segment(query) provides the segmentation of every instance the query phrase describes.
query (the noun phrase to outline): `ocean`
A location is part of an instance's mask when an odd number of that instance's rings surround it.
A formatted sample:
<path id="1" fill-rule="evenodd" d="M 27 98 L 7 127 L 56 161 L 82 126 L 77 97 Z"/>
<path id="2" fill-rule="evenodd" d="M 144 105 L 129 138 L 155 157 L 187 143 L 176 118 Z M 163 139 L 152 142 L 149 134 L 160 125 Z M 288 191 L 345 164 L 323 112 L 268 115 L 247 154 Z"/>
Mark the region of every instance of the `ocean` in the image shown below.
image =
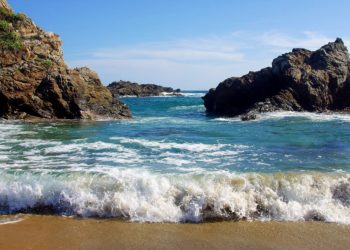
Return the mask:
<path id="1" fill-rule="evenodd" d="M 121 99 L 132 109 L 134 119 L 122 121 L 72 122 L 40 122 L 0 121 L 0 214 L 4 215 L 21 213 L 48 214 L 83 217 L 112 218 L 138 222 L 202 222 L 227 220 L 292 221 L 305 221 L 312 220 L 350 224 L 350 114 L 326 114 L 283 112 L 262 114 L 259 120 L 244 122 L 237 118 L 218 118 L 207 116 L 201 97 L 206 93 L 192 90 L 181 97 L 148 97 L 144 98 L 126 97 Z"/>

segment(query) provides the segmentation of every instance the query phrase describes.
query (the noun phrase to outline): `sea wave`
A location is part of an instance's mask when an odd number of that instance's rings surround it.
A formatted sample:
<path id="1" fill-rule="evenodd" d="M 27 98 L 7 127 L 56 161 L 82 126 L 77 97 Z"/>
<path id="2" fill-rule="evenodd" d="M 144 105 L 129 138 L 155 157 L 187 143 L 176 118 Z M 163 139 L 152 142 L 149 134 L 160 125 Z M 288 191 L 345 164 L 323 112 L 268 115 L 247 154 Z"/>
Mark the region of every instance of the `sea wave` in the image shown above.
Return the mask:
<path id="1" fill-rule="evenodd" d="M 46 213 L 74 216 L 129 219 L 130 221 L 145 222 L 202 222 L 216 220 L 258 220 L 303 221 L 314 220 L 350 224 L 350 175 L 345 173 L 331 174 L 311 173 L 261 174 L 254 173 L 238 174 L 221 171 L 181 174 L 159 174 L 139 169 L 114 169 L 101 167 L 82 172 L 75 172 L 38 174 L 28 171 L 14 174 L 4 170 L 0 171 L 0 210 L 1 214 L 26 213 Z"/>
<path id="2" fill-rule="evenodd" d="M 120 141 L 118 142 L 125 143 L 129 143 L 138 144 L 142 146 L 153 148 L 168 149 L 174 149 L 185 150 L 193 152 L 214 151 L 215 151 L 219 150 L 228 145 L 220 144 L 214 144 L 192 143 L 180 143 L 161 141 L 155 141 L 143 139 L 130 138 L 124 137 L 112 137 L 109 139 Z"/>
<path id="3" fill-rule="evenodd" d="M 252 120 L 252 122 L 262 121 L 267 120 L 279 120 L 287 118 L 303 118 L 311 121 L 320 122 L 339 121 L 346 122 L 350 122 L 350 113 L 323 113 L 303 112 L 281 111 L 277 111 L 279 112 L 271 112 L 263 113 L 259 114 L 256 120 Z M 219 118 L 212 119 L 215 121 L 224 122 L 242 122 L 240 118 L 241 117 L 221 117 Z"/>
<path id="4" fill-rule="evenodd" d="M 261 119 L 282 119 L 288 117 L 298 117 L 320 122 L 335 121 L 339 120 L 340 121 L 350 122 L 350 113 L 323 113 L 303 112 L 289 112 L 285 111 L 287 112 L 274 112 L 264 113 L 261 115 Z"/>
<path id="5" fill-rule="evenodd" d="M 184 92 L 180 94 L 184 95 L 182 96 L 189 97 L 201 97 L 205 96 L 206 92 Z"/>
<path id="6" fill-rule="evenodd" d="M 39 171 L 47 171 L 51 169 L 74 170 L 78 167 L 87 168 L 92 168 L 97 165 L 103 165 L 111 168 L 118 167 L 123 167 L 136 168 L 141 166 L 146 169 L 154 169 L 155 171 L 188 172 L 195 168 L 210 168 L 210 164 L 216 163 L 215 168 L 226 168 L 240 160 L 240 155 L 246 151 L 252 151 L 249 146 L 238 144 L 226 144 L 217 142 L 211 143 L 191 142 L 172 140 L 154 140 L 143 138 L 118 137 L 114 136 L 95 141 L 88 138 L 75 138 L 63 140 L 59 140 L 54 138 L 39 138 L 29 135 L 29 138 L 23 139 L 23 133 L 17 135 L 18 131 L 26 132 L 25 127 L 12 126 L 14 124 L 3 124 L 0 131 L 8 131 L 0 136 L 0 157 L 0 169 L 36 169 Z"/>
<path id="7" fill-rule="evenodd" d="M 155 116 L 152 116 L 148 117 L 136 117 L 132 120 L 125 121 L 130 124 L 155 124 L 160 123 L 167 122 L 167 124 L 181 125 L 182 124 L 200 124 L 201 122 L 196 119 L 188 118 L 182 118 L 178 117 L 176 118 L 168 116 L 163 116 L 159 117 Z"/>
<path id="8" fill-rule="evenodd" d="M 0 214 L 32 213 L 105 218 L 117 218 L 140 222 L 204 222 L 214 220 L 270 220 L 297 221 L 314 220 L 350 224 L 350 175 L 348 170 L 347 145 L 347 133 L 342 140 L 336 130 L 340 144 L 332 144 L 334 140 L 327 137 L 321 147 L 314 147 L 316 158 L 308 158 L 311 151 L 302 150 L 300 155 L 294 150 L 300 148 L 289 143 L 287 148 L 273 142 L 278 151 L 271 149 L 271 144 L 260 146 L 253 141 L 245 140 L 229 140 L 225 137 L 211 136 L 199 141 L 196 137 L 173 137 L 154 135 L 144 137 L 133 130 L 122 131 L 128 126 L 118 127 L 111 123 L 107 123 L 96 132 L 97 127 L 67 128 L 66 126 L 54 125 L 50 128 L 45 125 L 3 122 L 0 127 Z M 308 172 L 317 169 L 328 173 Z"/>
<path id="9" fill-rule="evenodd" d="M 179 105 L 181 106 L 176 106 L 170 109 L 175 110 L 188 110 L 201 111 L 205 111 L 205 107 L 202 105 Z"/>

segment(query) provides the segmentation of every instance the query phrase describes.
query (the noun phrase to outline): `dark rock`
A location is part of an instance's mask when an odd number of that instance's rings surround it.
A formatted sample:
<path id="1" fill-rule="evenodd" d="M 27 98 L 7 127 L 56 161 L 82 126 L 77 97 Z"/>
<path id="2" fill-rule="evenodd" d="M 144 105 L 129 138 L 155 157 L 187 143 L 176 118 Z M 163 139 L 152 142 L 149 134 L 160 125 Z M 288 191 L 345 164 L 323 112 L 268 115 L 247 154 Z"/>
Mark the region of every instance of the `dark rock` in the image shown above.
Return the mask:
<path id="1" fill-rule="evenodd" d="M 308 212 L 304 217 L 305 221 L 318 221 L 322 222 L 326 221 L 326 217 L 318 211 L 316 210 L 312 210 Z"/>
<path id="2" fill-rule="evenodd" d="M 350 108 L 350 64 L 348 51 L 342 40 L 338 38 L 335 42 L 327 44 L 318 50 L 313 52 L 305 49 L 296 49 L 275 59 L 270 67 L 261 70 L 257 72 L 251 72 L 239 78 L 230 78 L 219 84 L 216 89 L 211 89 L 207 95 L 203 98 L 208 113 L 221 116 L 233 116 L 247 114 L 277 111 L 306 111 L 315 112 L 338 111 L 348 111 Z M 246 115 L 242 118 L 250 118 Z"/>
<path id="3" fill-rule="evenodd" d="M 142 84 L 134 83 L 127 81 L 120 81 L 118 82 L 114 82 L 107 86 L 108 89 L 116 96 L 136 96 L 140 97 L 153 96 L 181 96 L 181 91 L 182 90 L 178 89 L 175 90 L 169 87 L 163 87 L 158 85 L 152 84 Z"/>
<path id="4" fill-rule="evenodd" d="M 35 25 L 29 18 L 22 14 L 15 14 L 5 0 L 0 0 L 0 19 L 4 27 L 0 31 L 0 117 L 8 119 L 30 119 L 34 118 L 55 119 L 102 119 L 109 118 L 118 119 L 131 117 L 131 113 L 125 105 L 114 98 L 108 89 L 102 85 L 97 74 L 88 68 L 68 69 L 64 61 L 61 45 L 61 40 L 58 35 L 44 31 Z M 4 31 L 13 35 L 13 40 L 3 40 Z"/>
<path id="5" fill-rule="evenodd" d="M 245 114 L 241 116 L 241 120 L 244 121 L 256 120 L 257 119 L 257 115 L 256 114 L 252 114 L 248 113 L 249 114 Z"/>

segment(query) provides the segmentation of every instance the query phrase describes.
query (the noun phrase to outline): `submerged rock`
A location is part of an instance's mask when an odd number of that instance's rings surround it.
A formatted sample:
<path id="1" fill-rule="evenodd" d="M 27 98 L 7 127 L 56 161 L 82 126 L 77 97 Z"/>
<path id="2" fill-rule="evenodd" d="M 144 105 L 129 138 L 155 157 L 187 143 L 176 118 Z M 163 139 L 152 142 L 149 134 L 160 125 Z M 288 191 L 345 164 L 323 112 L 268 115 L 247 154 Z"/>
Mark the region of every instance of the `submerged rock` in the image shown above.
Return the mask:
<path id="1" fill-rule="evenodd" d="M 108 89 L 102 85 L 98 75 L 94 72 L 87 68 L 69 69 L 64 62 L 61 45 L 62 41 L 58 35 L 44 31 L 38 27 L 25 14 L 15 14 L 5 0 L 0 0 L 0 117 L 8 119 L 29 119 L 34 118 L 57 119 L 98 119 L 113 118 L 117 119 L 132 117 L 129 109 L 122 103 L 114 98 Z"/>
<path id="2" fill-rule="evenodd" d="M 216 89 L 211 89 L 207 95 L 203 97 L 205 106 L 208 113 L 220 116 L 235 116 L 242 115 L 242 120 L 250 120 L 256 118 L 256 114 L 264 112 L 281 111 L 306 111 L 315 112 L 338 111 L 350 111 L 350 64 L 348 51 L 342 40 L 339 38 L 334 42 L 330 43 L 313 52 L 305 49 L 294 49 L 292 52 L 284 54 L 274 60 L 271 67 L 265 68 L 257 72 L 251 72 L 241 77 L 236 77 L 230 78 L 220 83 Z"/>
<path id="3" fill-rule="evenodd" d="M 136 96 L 140 97 L 153 96 L 181 96 L 181 90 L 179 89 L 174 90 L 173 88 L 160 86 L 161 85 L 149 84 L 142 84 L 134 83 L 127 81 L 121 81 L 117 82 L 112 82 L 107 88 L 116 96 Z"/>

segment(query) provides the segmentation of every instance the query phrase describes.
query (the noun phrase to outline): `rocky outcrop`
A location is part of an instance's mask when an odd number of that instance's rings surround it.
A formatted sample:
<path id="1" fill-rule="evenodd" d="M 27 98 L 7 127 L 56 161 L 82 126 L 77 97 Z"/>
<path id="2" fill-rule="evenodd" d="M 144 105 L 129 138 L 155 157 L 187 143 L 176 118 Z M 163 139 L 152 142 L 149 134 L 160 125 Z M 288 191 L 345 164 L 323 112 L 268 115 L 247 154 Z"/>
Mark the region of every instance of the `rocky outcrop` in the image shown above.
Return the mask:
<path id="1" fill-rule="evenodd" d="M 22 14 L 15 14 L 5 0 L 0 0 L 0 100 L 0 117 L 8 119 L 29 119 L 33 118 L 56 119 L 74 119 L 127 118 L 131 117 L 129 109 L 122 103 L 114 98 L 108 89 L 102 85 L 97 74 L 87 68 L 69 69 L 64 62 L 61 45 L 62 41 L 58 35 L 44 31 L 38 27 L 26 16 Z"/>
<path id="2" fill-rule="evenodd" d="M 330 43 L 313 52 L 305 49 L 295 49 L 291 52 L 278 57 L 273 61 L 272 66 L 261 70 L 257 72 L 251 72 L 241 77 L 237 77 L 230 78 L 220 83 L 216 89 L 211 89 L 207 95 L 203 97 L 205 106 L 209 114 L 221 116 L 242 116 L 242 120 L 256 119 L 258 113 L 277 111 L 306 111 L 315 112 L 338 111 L 350 111 L 350 64 L 348 51 L 342 40 L 338 38 L 335 42 Z"/>
<path id="3" fill-rule="evenodd" d="M 107 88 L 116 96 L 136 96 L 140 97 L 153 96 L 181 96 L 181 90 L 179 89 L 175 90 L 169 87 L 163 87 L 158 85 L 152 84 L 142 84 L 134 83 L 127 81 L 120 81 L 118 82 L 114 82 L 110 84 Z"/>
<path id="4" fill-rule="evenodd" d="M 8 4 L 6 0 L 0 0 L 0 8 L 2 8 L 9 11 L 12 11 L 12 9 L 10 5 Z"/>

